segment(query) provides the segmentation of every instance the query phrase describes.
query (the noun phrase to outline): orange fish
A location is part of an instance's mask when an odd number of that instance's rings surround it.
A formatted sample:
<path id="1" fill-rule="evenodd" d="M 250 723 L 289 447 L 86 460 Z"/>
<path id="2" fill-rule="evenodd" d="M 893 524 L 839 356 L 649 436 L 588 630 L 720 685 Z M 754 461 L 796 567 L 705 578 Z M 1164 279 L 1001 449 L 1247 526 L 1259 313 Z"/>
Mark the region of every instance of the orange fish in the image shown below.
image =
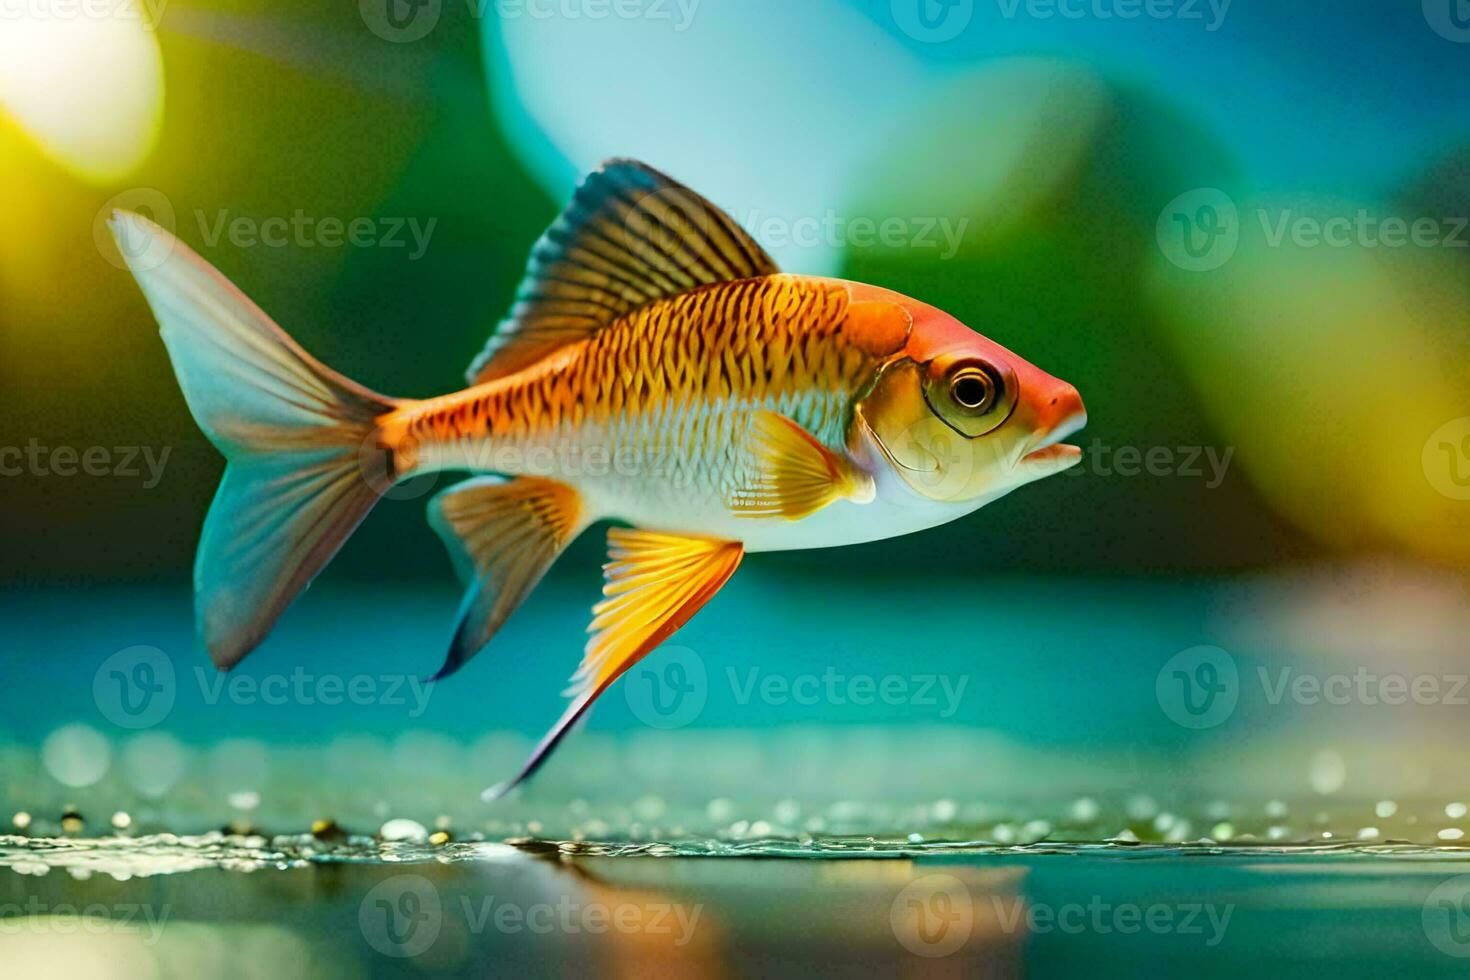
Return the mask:
<path id="1" fill-rule="evenodd" d="M 164 260 L 129 262 L 156 315 L 182 390 L 199 426 L 230 462 L 203 529 L 195 570 L 196 613 L 204 642 L 218 667 L 228 669 L 248 655 L 394 482 L 437 471 L 484 473 L 435 496 L 428 513 L 469 583 L 441 678 L 457 670 L 487 644 L 576 535 L 600 520 L 626 523 L 607 532 L 610 561 L 566 710 L 516 778 L 486 792 L 493 797 L 529 776 L 600 693 L 707 604 L 750 552 L 831 547 L 891 537 L 950 522 L 1022 485 L 1075 465 L 1081 451 L 1060 441 L 1086 422 L 1079 392 L 935 308 L 887 289 L 844 280 L 784 274 L 729 216 L 689 189 L 638 162 L 615 159 L 590 176 L 534 249 L 513 307 L 469 372 L 469 388 L 422 401 L 372 393 L 313 359 L 224 277 L 162 229 L 131 213 L 113 216 L 118 242 L 164 244 Z"/>

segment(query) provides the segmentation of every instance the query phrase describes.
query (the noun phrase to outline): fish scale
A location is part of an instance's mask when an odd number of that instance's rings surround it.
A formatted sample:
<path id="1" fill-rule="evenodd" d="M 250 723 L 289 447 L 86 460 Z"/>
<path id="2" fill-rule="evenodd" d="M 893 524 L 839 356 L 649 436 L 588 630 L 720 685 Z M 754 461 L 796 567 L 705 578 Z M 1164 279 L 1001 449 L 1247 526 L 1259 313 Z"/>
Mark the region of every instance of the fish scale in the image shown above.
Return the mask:
<path id="1" fill-rule="evenodd" d="M 427 471 L 469 467 L 502 449 L 526 450 L 560 446 L 634 452 L 662 449 L 682 458 L 701 458 L 705 446 L 737 431 L 743 415 L 756 408 L 770 408 L 789 414 L 831 449 L 843 447 L 847 404 L 873 370 L 873 357 L 843 339 L 841 330 L 848 303 L 845 291 L 820 281 L 782 275 L 718 285 L 641 307 L 551 362 L 447 397 L 417 404 L 404 414 L 404 441 L 390 448 L 411 464 L 397 472 L 402 478 Z M 707 408 L 724 423 L 716 431 L 683 423 L 685 414 Z M 718 473 L 705 489 L 720 489 L 740 473 Z M 740 454 L 727 454 L 722 464 L 739 469 Z M 574 404 L 582 414 L 573 424 Z"/>

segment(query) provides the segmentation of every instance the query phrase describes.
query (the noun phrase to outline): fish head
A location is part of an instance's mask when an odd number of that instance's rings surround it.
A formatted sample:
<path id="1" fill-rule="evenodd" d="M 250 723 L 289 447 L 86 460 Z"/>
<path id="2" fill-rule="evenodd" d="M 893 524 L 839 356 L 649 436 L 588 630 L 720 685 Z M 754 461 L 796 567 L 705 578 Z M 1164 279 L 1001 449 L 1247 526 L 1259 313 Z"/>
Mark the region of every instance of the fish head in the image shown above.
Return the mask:
<path id="1" fill-rule="evenodd" d="M 1086 423 L 1086 412 L 1078 390 L 932 306 L 885 291 L 890 302 L 897 302 L 912 321 L 903 347 L 879 365 L 869 387 L 855 405 L 853 439 L 867 446 L 853 448 L 887 466 L 914 492 L 931 500 L 954 503 L 986 502 L 1024 484 L 1064 471 L 1079 462 L 1082 450 L 1061 441 Z"/>

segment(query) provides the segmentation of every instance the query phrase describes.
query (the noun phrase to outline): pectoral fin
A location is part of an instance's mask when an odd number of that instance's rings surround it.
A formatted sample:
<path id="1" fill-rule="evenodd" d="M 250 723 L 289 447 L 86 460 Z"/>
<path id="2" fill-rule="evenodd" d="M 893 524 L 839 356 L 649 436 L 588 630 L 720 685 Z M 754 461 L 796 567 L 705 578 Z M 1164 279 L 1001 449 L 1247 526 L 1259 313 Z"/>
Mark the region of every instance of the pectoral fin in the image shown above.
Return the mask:
<path id="1" fill-rule="evenodd" d="M 794 520 L 804 517 L 841 498 L 867 503 L 874 498 L 873 479 L 844 457 L 834 453 L 798 424 L 785 416 L 770 410 L 753 413 L 747 447 L 756 462 L 757 474 L 736 492 L 730 502 L 731 510 L 738 516 L 753 518 L 779 516 Z"/>
<path id="2" fill-rule="evenodd" d="M 535 772 L 590 704 L 624 672 L 687 622 L 728 580 L 740 564 L 745 550 L 739 542 L 616 528 L 608 532 L 610 562 L 604 566 L 604 599 L 595 606 L 584 657 L 567 693 L 573 701 L 515 778 L 485 791 L 484 800 L 498 799 Z"/>
<path id="3" fill-rule="evenodd" d="M 435 497 L 429 509 L 430 522 L 443 538 L 468 588 L 459 616 L 459 623 L 445 663 L 434 680 L 453 674 L 483 648 L 538 583 L 569 542 L 586 526 L 578 492 L 559 482 L 526 476 L 509 481 L 489 477 L 468 480 Z"/>

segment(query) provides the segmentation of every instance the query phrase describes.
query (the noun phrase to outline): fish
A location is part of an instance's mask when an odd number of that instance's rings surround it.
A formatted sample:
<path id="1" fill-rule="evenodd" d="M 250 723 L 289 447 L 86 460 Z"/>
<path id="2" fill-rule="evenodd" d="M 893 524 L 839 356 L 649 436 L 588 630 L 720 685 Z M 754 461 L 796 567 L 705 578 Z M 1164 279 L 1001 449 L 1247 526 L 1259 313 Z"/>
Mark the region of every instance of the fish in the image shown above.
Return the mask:
<path id="1" fill-rule="evenodd" d="M 1062 441 L 1087 422 L 1080 392 L 940 309 L 886 288 L 842 279 L 785 273 L 727 213 L 683 184 L 636 160 L 613 158 L 589 175 L 532 250 L 511 308 L 468 371 L 466 388 L 431 398 L 388 397 L 361 386 L 314 359 L 232 283 L 168 231 L 134 213 L 116 212 L 109 224 L 154 315 L 189 410 L 228 464 L 201 533 L 193 577 L 197 630 L 216 667 L 228 671 L 254 650 L 380 499 L 402 480 L 445 472 L 470 474 L 429 501 L 428 516 L 466 585 L 439 681 L 457 672 L 486 647 L 573 540 L 593 525 L 607 522 L 604 585 L 564 710 L 517 774 L 484 792 L 493 801 L 530 778 L 589 708 L 621 675 L 690 620 L 733 576 L 747 553 L 830 548 L 890 538 L 956 521 L 1006 493 L 1077 464 L 1082 450 Z"/>

